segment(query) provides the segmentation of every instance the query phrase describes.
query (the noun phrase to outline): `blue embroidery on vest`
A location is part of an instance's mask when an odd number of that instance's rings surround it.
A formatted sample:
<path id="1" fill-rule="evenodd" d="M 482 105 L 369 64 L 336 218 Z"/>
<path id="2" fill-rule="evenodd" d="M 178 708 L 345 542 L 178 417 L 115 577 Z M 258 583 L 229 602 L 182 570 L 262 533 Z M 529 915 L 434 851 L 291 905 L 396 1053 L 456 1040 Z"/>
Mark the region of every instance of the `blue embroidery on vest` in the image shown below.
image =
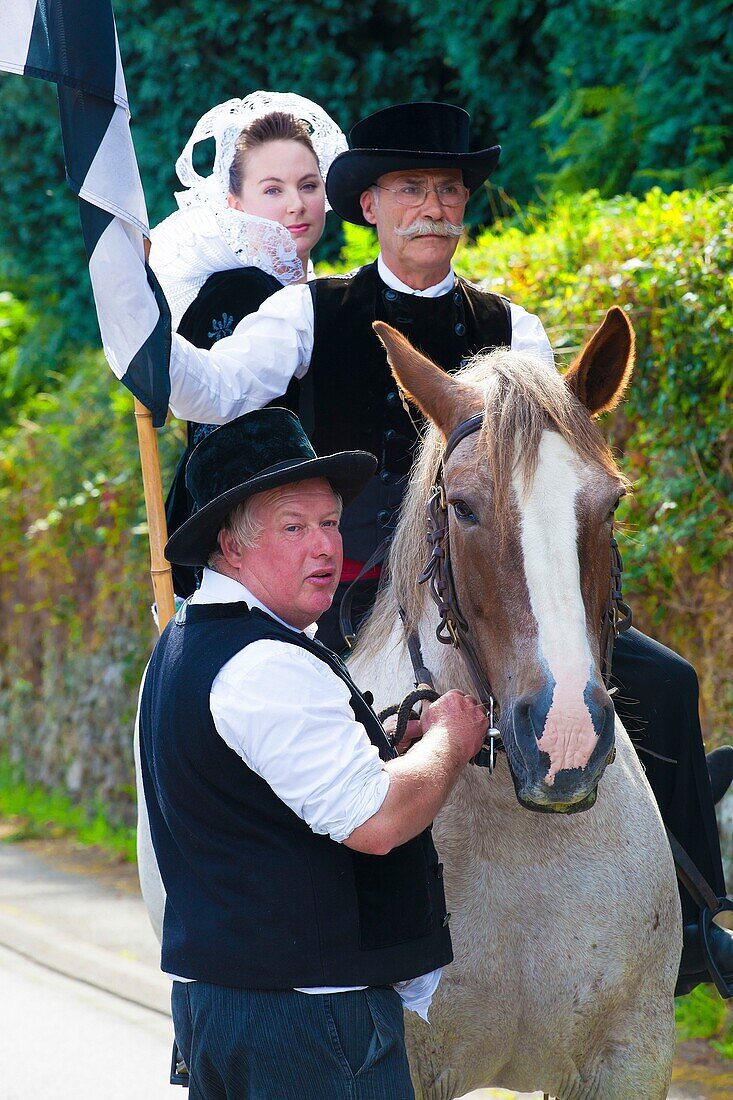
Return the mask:
<path id="1" fill-rule="evenodd" d="M 211 323 L 212 329 L 207 336 L 215 342 L 223 338 L 231 335 L 233 330 L 233 316 L 224 313 L 221 320 L 213 319 Z"/>

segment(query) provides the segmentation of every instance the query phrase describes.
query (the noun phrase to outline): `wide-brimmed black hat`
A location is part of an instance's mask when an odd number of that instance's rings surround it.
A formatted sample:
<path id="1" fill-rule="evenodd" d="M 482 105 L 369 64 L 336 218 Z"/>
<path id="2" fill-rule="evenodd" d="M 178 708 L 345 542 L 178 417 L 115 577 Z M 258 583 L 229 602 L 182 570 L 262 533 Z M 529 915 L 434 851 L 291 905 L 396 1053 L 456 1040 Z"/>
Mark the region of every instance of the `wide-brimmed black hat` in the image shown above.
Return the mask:
<path id="1" fill-rule="evenodd" d="M 176 565 L 204 566 L 215 545 L 218 533 L 227 515 L 239 504 L 254 494 L 294 482 L 312 478 L 326 478 L 346 505 L 359 493 L 376 469 L 377 461 L 372 454 L 362 451 L 347 451 L 323 457 L 317 456 L 298 418 L 288 409 L 271 407 L 248 413 L 210 433 L 193 451 L 186 467 L 186 484 L 196 504 L 196 511 L 169 539 L 165 548 L 165 557 Z"/>
<path id="2" fill-rule="evenodd" d="M 326 182 L 327 197 L 332 209 L 343 219 L 354 224 L 368 225 L 362 213 L 359 197 L 382 175 L 395 171 L 436 168 L 461 168 L 465 185 L 471 194 L 488 178 L 498 164 L 501 147 L 497 146 L 474 152 L 469 151 L 469 114 L 461 108 L 446 103 L 419 102 L 389 106 L 355 123 L 349 134 L 350 149 L 336 157 L 329 170 Z"/>

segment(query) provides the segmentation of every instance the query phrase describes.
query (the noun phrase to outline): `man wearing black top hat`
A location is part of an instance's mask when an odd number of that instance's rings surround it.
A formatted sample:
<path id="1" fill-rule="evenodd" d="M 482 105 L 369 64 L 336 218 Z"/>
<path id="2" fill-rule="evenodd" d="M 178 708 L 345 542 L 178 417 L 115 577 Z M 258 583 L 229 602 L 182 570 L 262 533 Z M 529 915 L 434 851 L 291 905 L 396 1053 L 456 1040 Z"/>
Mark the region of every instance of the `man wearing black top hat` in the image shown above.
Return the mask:
<path id="1" fill-rule="evenodd" d="M 439 103 L 414 103 L 385 108 L 357 123 L 350 132 L 350 149 L 334 159 L 325 185 L 331 207 L 348 222 L 376 227 L 381 251 L 377 261 L 347 276 L 326 278 L 280 291 L 207 353 L 176 337 L 171 360 L 171 407 L 176 414 L 197 421 L 222 422 L 283 395 L 294 377 L 300 381 L 298 412 L 317 449 L 325 452 L 344 447 L 362 447 L 378 455 L 379 469 L 343 517 L 345 567 L 342 584 L 320 634 L 334 646 L 340 643 L 335 611 L 347 585 L 361 574 L 361 591 L 353 605 L 357 616 L 372 601 L 380 569 L 369 560 L 393 530 L 418 432 L 396 389 L 371 323 L 376 319 L 387 321 L 440 366 L 452 372 L 478 350 L 503 345 L 551 357 L 550 347 L 539 320 L 500 296 L 478 289 L 454 274 L 452 263 L 468 198 L 497 167 L 500 148 L 469 151 L 468 115 L 459 108 Z M 619 638 L 614 652 L 617 709 L 638 747 L 666 824 L 683 844 L 718 895 L 725 891 L 712 792 L 698 715 L 698 685 L 694 669 L 682 658 L 632 628 Z M 700 953 L 697 904 L 683 891 L 682 900 L 686 923 L 681 992 L 708 978 Z M 712 945 L 723 973 L 733 978 L 733 937 L 714 926 Z M 733 752 L 717 756 L 716 795 L 728 789 Z"/>
<path id="2" fill-rule="evenodd" d="M 200 1099 L 277 1100 L 412 1100 L 402 1021 L 402 1002 L 425 1016 L 442 968 L 452 957 L 440 866 L 428 828 L 463 767 L 482 745 L 486 715 L 473 699 L 453 691 L 432 705 L 420 722 L 421 741 L 404 757 L 396 757 L 376 716 L 338 658 L 314 639 L 314 622 L 330 603 L 339 578 L 342 550 L 338 525 L 342 502 L 353 500 L 375 468 L 374 457 L 359 450 L 317 457 L 296 417 L 286 409 L 255 411 L 213 432 L 192 452 L 186 479 L 198 509 L 171 537 L 165 551 L 170 561 L 204 567 L 203 584 L 177 614 L 158 641 L 145 675 L 138 715 L 138 751 L 143 832 L 141 877 L 148 902 L 151 876 L 163 879 L 162 968 L 173 980 L 172 1005 L 177 1044 L 190 1071 L 190 1096 Z"/>

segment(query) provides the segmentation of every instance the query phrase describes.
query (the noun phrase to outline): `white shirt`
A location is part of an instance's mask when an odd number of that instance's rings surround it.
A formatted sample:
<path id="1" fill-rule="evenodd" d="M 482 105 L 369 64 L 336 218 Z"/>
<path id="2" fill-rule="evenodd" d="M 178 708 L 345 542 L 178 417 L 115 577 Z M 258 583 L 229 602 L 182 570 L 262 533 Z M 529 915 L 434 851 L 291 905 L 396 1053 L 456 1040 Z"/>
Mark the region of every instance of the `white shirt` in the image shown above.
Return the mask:
<path id="1" fill-rule="evenodd" d="M 354 719 L 348 688 L 320 659 L 300 647 L 263 638 L 248 645 L 224 664 L 211 685 L 210 708 L 218 734 L 314 832 L 326 834 L 339 843 L 378 811 L 389 789 L 389 775 L 362 725 Z M 190 599 L 191 604 L 217 604 L 242 601 L 265 612 L 290 629 L 297 630 L 276 616 L 237 581 L 205 568 L 201 586 Z M 438 970 L 395 985 L 405 1005 L 427 1019 L 427 1009 L 442 972 Z M 361 987 L 322 987 L 299 990 L 308 993 L 339 992 Z M 310 638 L 315 634 L 315 624 L 304 631 Z"/>
<path id="2" fill-rule="evenodd" d="M 215 726 L 222 739 L 315 833 L 326 834 L 339 844 L 380 809 L 389 788 L 389 778 L 377 751 L 351 710 L 349 689 L 322 660 L 298 646 L 268 639 L 255 641 L 236 654 L 222 667 L 211 685 L 210 707 Z M 191 604 L 218 604 L 243 601 L 281 621 L 237 581 L 205 568 L 201 586 L 190 599 Z M 303 632 L 314 637 L 316 624 Z"/>
<path id="3" fill-rule="evenodd" d="M 314 316 L 312 293 L 305 283 L 284 288 L 265 300 L 258 310 L 241 320 L 231 336 L 219 340 L 209 350 L 196 348 L 182 337 L 174 333 L 170 364 L 171 388 L 170 406 L 175 416 L 198 423 L 226 423 L 247 412 L 260 408 L 284 394 L 292 377 L 302 378 L 307 372 L 314 345 Z M 510 307 L 512 327 L 511 349 L 538 355 L 553 362 L 552 350 L 539 318 L 512 303 Z M 443 281 L 422 291 L 410 289 L 389 270 L 380 255 L 377 261 L 379 275 L 386 284 L 397 291 L 423 297 L 435 297 L 449 292 L 456 280 L 452 267 Z"/>

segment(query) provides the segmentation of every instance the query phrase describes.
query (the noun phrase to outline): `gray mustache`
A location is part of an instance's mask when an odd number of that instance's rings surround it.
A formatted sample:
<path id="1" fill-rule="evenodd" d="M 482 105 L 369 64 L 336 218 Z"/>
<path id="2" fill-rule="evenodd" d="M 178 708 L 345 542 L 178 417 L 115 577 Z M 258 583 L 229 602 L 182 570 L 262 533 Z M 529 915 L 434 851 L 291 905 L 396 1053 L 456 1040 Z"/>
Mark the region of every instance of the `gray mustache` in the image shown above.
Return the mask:
<path id="1" fill-rule="evenodd" d="M 461 236 L 464 228 L 463 224 L 455 224 L 445 219 L 438 221 L 425 218 L 418 218 L 407 227 L 395 228 L 394 232 L 398 236 L 408 240 L 421 236 L 430 235 L 448 238 L 457 238 Z"/>

